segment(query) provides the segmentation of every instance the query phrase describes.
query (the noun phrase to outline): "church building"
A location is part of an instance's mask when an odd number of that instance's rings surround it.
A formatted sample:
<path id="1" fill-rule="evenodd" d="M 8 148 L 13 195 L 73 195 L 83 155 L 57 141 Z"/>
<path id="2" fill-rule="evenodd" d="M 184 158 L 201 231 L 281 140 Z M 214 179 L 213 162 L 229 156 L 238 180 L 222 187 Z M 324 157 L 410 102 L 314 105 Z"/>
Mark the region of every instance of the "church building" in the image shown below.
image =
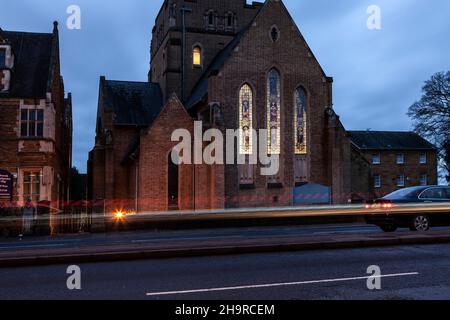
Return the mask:
<path id="1" fill-rule="evenodd" d="M 270 0 L 248 4 L 245 0 L 165 0 L 156 19 L 152 34 L 148 82 L 115 81 L 100 77 L 95 147 L 90 153 L 88 165 L 90 198 L 94 200 L 106 200 L 107 212 L 119 208 L 137 212 L 156 211 L 292 206 L 296 204 L 295 191 L 310 183 L 328 191 L 326 203 L 348 203 L 355 192 L 351 178 L 359 171 L 358 187 L 363 189 L 362 193 L 369 193 L 372 188 L 371 164 L 351 139 L 333 108 L 333 78 L 325 73 L 281 0 Z M 202 130 L 219 129 L 225 137 L 228 129 L 237 130 L 235 154 L 246 158 L 245 163 L 223 164 L 173 163 L 172 150 L 179 143 L 171 141 L 173 132 L 182 128 L 194 136 L 197 121 L 202 121 Z M 270 176 L 261 175 L 261 169 L 266 165 L 249 161 L 255 151 L 253 134 L 262 130 L 266 131 L 267 154 L 279 156 L 279 171 Z"/>

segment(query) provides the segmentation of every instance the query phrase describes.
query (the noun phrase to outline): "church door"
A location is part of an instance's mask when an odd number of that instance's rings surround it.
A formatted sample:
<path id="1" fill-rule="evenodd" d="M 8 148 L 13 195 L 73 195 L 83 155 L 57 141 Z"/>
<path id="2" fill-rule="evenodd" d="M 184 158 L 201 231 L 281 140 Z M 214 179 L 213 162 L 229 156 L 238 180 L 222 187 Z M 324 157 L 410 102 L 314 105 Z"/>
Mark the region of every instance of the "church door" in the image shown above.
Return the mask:
<path id="1" fill-rule="evenodd" d="M 168 163 L 168 206 L 169 210 L 179 210 L 179 166 L 173 163 L 172 159 L 171 154 L 169 154 Z"/>

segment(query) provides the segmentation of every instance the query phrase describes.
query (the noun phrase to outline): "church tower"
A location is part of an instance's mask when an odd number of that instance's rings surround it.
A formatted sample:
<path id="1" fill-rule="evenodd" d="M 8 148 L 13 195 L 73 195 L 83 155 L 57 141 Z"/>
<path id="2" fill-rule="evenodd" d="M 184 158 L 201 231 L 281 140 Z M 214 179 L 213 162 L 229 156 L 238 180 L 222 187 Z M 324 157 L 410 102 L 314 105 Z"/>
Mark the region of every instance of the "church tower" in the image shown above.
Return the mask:
<path id="1" fill-rule="evenodd" d="M 155 25 L 152 31 L 152 38 L 151 43 L 149 81 L 160 84 L 165 102 L 174 91 L 183 103 L 190 97 L 195 85 L 208 68 L 216 55 L 224 49 L 234 37 L 250 23 L 263 5 L 257 1 L 247 5 L 246 0 L 165 0 L 155 21 Z"/>

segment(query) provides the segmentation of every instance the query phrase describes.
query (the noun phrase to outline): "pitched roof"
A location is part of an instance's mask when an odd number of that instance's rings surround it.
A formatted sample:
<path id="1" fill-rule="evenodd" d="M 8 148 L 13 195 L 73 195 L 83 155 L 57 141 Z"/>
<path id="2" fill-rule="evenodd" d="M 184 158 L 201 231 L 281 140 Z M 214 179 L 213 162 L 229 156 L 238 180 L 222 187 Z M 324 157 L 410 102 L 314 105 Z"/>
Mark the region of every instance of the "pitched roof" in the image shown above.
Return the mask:
<path id="1" fill-rule="evenodd" d="M 36 33 L 5 31 L 1 31 L 3 39 L 11 45 L 14 56 L 14 66 L 12 70 L 10 89 L 8 93 L 2 93 L 2 96 L 21 97 L 25 98 L 40 97 L 45 97 L 47 90 L 48 81 L 52 64 L 52 54 L 54 50 L 54 34 L 48 33 Z"/>
<path id="2" fill-rule="evenodd" d="M 150 125 L 155 119 L 163 108 L 163 97 L 159 84 L 154 83 L 142 82 L 118 81 L 106 80 L 102 77 L 101 83 L 103 103 L 104 108 L 111 108 L 115 114 L 114 119 L 114 125 L 121 125 L 140 126 L 144 127 Z"/>
<path id="3" fill-rule="evenodd" d="M 434 145 L 413 132 L 402 132 L 380 131 L 348 131 L 350 139 L 359 149 L 366 150 L 428 150 L 437 149 Z"/>

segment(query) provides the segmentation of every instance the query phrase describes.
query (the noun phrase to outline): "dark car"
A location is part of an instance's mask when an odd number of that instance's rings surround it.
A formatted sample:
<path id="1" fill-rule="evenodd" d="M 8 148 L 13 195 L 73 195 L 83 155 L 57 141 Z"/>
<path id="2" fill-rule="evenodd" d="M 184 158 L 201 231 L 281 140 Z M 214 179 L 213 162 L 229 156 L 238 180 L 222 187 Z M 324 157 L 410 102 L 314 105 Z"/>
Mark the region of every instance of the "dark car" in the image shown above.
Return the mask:
<path id="1" fill-rule="evenodd" d="M 421 187 L 414 187 L 402 189 L 392 193 L 380 199 L 378 199 L 371 204 L 366 205 L 366 209 L 374 209 L 374 213 L 366 215 L 366 223 L 379 226 L 384 232 L 394 232 L 400 227 L 404 227 L 409 228 L 413 231 L 428 231 L 431 227 L 440 226 L 450 226 L 450 187 L 427 186 Z M 390 212 L 396 205 L 411 204 L 438 204 L 448 203 L 449 210 L 444 212 L 434 213 L 418 213 L 413 211 L 410 213 L 401 213 L 397 214 Z"/>

